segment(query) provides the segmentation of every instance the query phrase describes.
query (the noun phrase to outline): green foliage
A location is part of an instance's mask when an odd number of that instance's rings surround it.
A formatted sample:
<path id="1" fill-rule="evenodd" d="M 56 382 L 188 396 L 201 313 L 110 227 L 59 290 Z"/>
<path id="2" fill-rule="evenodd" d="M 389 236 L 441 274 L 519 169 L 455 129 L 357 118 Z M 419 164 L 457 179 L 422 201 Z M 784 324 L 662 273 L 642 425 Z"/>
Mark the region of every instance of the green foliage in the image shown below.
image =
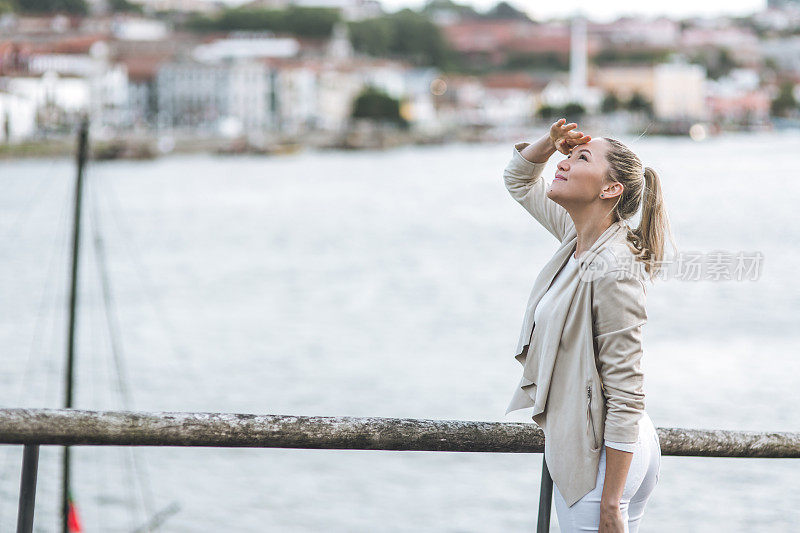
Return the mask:
<path id="1" fill-rule="evenodd" d="M 142 13 L 143 9 L 141 5 L 132 3 L 127 0 L 109 0 L 109 6 L 112 12 L 121 12 L 138 13 Z"/>
<path id="2" fill-rule="evenodd" d="M 481 16 L 472 6 L 459 4 L 450 0 L 429 0 L 422 9 L 421 13 L 425 15 L 431 15 L 439 10 L 447 10 L 455 12 L 462 18 L 469 19 L 479 18 Z"/>
<path id="3" fill-rule="evenodd" d="M 386 56 L 391 53 L 395 36 L 393 26 L 388 18 L 378 18 L 349 23 L 349 31 L 350 39 L 354 49 L 366 54 L 374 56 Z"/>
<path id="4" fill-rule="evenodd" d="M 504 68 L 513 70 L 526 69 L 561 71 L 568 69 L 569 65 L 569 60 L 568 53 L 548 52 L 533 52 L 527 53 L 515 52 L 508 55 Z"/>
<path id="5" fill-rule="evenodd" d="M 265 31 L 284 32 L 305 37 L 329 37 L 335 23 L 341 19 L 338 9 L 331 8 L 293 7 L 283 10 L 278 10 L 247 8 L 233 8 L 224 10 L 216 16 L 210 17 L 199 15 L 192 17 L 187 22 L 188 29 L 199 32 L 246 30 L 251 31 Z"/>
<path id="6" fill-rule="evenodd" d="M 389 122 L 400 124 L 405 124 L 405 120 L 400 116 L 400 102 L 387 94 L 383 91 L 372 86 L 368 86 L 358 95 L 354 102 L 352 116 L 354 118 L 367 119 L 376 121 Z"/>
<path id="7" fill-rule="evenodd" d="M 439 28 L 425 16 L 408 9 L 395 13 L 372 19 L 349 23 L 351 42 L 355 50 L 371 55 L 387 55 L 406 59 L 418 65 L 430 65 L 444 68 L 448 63 L 450 51 Z"/>
<path id="8" fill-rule="evenodd" d="M 17 0 L 16 5 L 18 11 L 24 13 L 42 14 L 47 13 L 66 13 L 76 15 L 84 15 L 88 14 L 88 6 L 84 0 Z"/>
<path id="9" fill-rule="evenodd" d="M 541 118 L 547 120 L 553 120 L 557 117 L 559 118 L 566 117 L 568 122 L 578 122 L 582 118 L 586 111 L 584 107 L 580 103 L 574 102 L 570 102 L 562 107 L 545 104 L 539 107 L 536 114 Z"/>
<path id="10" fill-rule="evenodd" d="M 579 103 L 574 102 L 570 102 L 565 105 L 562 110 L 562 116 L 571 117 L 569 122 L 574 122 L 580 120 L 586 111 L 583 105 Z"/>
<path id="11" fill-rule="evenodd" d="M 635 112 L 644 112 L 649 115 L 653 115 L 653 110 L 652 105 L 645 97 L 638 92 L 634 92 L 624 106 L 629 110 Z"/>
<path id="12" fill-rule="evenodd" d="M 772 100 L 770 108 L 772 116 L 776 116 L 787 117 L 793 112 L 798 110 L 798 103 L 793 94 L 794 84 L 788 80 L 780 84 L 778 95 Z"/>
<path id="13" fill-rule="evenodd" d="M 590 59 L 595 65 L 624 64 L 634 64 L 638 63 L 655 64 L 663 62 L 667 60 L 672 50 L 664 49 L 636 49 L 632 50 L 613 48 L 605 48 Z"/>
<path id="14" fill-rule="evenodd" d="M 442 66 L 446 63 L 447 49 L 444 37 L 437 26 L 431 22 L 428 18 L 409 9 L 405 9 L 390 16 L 394 27 L 393 51 L 398 54 L 407 58 L 417 64 L 426 65 Z"/>
<path id="15" fill-rule="evenodd" d="M 505 1 L 501 1 L 491 9 L 484 15 L 485 18 L 499 20 L 517 20 L 530 21 L 530 18 L 523 12 L 515 8 L 506 2 Z"/>
<path id="16" fill-rule="evenodd" d="M 308 7 L 291 7 L 285 11 L 284 22 L 287 31 L 295 35 L 311 37 L 330 37 L 333 27 L 341 18 L 339 10 L 330 8 Z"/>
<path id="17" fill-rule="evenodd" d="M 708 77 L 715 80 L 728 74 L 730 71 L 738 66 L 730 51 L 725 48 L 714 48 L 712 49 L 706 49 L 696 53 L 691 58 L 691 62 L 697 64 L 702 65 L 706 70 Z"/>
<path id="18" fill-rule="evenodd" d="M 542 104 L 537 111 L 538 116 L 543 119 L 552 119 L 556 115 L 560 113 L 560 108 L 546 104 Z"/>
<path id="19" fill-rule="evenodd" d="M 619 99 L 615 93 L 611 92 L 605 95 L 601 104 L 601 112 L 606 113 L 613 112 L 619 109 L 621 103 Z"/>

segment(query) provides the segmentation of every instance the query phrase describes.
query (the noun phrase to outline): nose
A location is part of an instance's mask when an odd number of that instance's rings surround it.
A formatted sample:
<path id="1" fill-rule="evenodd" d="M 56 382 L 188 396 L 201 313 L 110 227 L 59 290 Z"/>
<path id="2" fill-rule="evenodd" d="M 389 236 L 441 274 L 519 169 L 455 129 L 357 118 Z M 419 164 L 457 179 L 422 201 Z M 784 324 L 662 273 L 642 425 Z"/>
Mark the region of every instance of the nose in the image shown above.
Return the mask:
<path id="1" fill-rule="evenodd" d="M 560 170 L 567 171 L 569 168 L 568 160 L 564 159 L 557 164 L 557 168 Z"/>

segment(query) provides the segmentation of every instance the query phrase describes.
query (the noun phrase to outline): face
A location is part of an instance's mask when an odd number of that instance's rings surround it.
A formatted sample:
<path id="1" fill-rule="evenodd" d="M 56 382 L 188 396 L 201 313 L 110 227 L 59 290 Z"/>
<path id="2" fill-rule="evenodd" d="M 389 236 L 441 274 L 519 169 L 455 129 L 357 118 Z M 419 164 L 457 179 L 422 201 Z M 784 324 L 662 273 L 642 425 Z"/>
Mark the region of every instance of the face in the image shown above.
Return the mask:
<path id="1" fill-rule="evenodd" d="M 580 208 L 595 202 L 617 202 L 617 196 L 622 192 L 622 185 L 616 182 L 606 181 L 605 177 L 608 170 L 608 164 L 605 157 L 609 145 L 604 139 L 598 138 L 574 147 L 569 156 L 558 163 L 555 177 L 547 192 L 547 196 L 554 201 L 565 207 Z M 600 194 L 604 194 L 604 198 L 600 198 Z"/>

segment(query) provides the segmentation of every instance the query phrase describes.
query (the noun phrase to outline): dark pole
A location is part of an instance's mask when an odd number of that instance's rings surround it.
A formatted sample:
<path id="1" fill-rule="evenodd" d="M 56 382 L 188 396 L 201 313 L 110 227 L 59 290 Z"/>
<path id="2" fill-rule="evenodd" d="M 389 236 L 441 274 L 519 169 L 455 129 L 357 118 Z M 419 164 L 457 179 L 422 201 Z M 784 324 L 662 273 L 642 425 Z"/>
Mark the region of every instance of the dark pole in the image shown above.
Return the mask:
<path id="1" fill-rule="evenodd" d="M 75 202 L 73 222 L 72 258 L 71 269 L 71 282 L 69 304 L 69 315 L 65 397 L 65 408 L 73 408 L 73 379 L 77 292 L 80 234 L 81 208 L 83 173 L 87 155 L 88 119 L 85 115 L 81 121 L 78 140 L 77 165 L 77 177 L 75 187 Z M 69 533 L 68 525 L 70 477 L 70 448 L 65 445 L 63 457 L 62 500 L 62 533 Z"/>
<path id="2" fill-rule="evenodd" d="M 33 528 L 37 476 L 39 449 L 39 444 L 29 444 L 24 446 L 18 514 L 17 529 L 17 533 L 31 533 Z"/>
<path id="3" fill-rule="evenodd" d="M 539 507 L 537 527 L 537 533 L 548 533 L 550 529 L 550 519 L 552 500 L 552 494 L 553 482 L 543 454 L 542 471 L 542 475 L 540 487 Z"/>

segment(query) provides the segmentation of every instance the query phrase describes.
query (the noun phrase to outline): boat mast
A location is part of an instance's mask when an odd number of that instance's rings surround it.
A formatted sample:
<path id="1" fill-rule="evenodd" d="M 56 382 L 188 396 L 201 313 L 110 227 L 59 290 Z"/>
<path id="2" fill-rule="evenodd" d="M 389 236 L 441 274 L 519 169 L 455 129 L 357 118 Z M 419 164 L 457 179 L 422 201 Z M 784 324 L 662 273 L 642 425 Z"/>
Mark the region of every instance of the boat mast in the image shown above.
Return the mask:
<path id="1" fill-rule="evenodd" d="M 77 292 L 80 234 L 81 209 L 83 176 L 87 155 L 88 118 L 83 115 L 80 125 L 78 139 L 77 164 L 77 176 L 75 186 L 75 201 L 73 221 L 73 229 L 69 308 L 68 337 L 67 352 L 65 398 L 64 408 L 73 408 L 73 379 Z M 68 520 L 69 516 L 70 460 L 70 451 L 69 446 L 65 446 L 63 451 L 62 504 L 62 533 L 69 533 Z"/>

